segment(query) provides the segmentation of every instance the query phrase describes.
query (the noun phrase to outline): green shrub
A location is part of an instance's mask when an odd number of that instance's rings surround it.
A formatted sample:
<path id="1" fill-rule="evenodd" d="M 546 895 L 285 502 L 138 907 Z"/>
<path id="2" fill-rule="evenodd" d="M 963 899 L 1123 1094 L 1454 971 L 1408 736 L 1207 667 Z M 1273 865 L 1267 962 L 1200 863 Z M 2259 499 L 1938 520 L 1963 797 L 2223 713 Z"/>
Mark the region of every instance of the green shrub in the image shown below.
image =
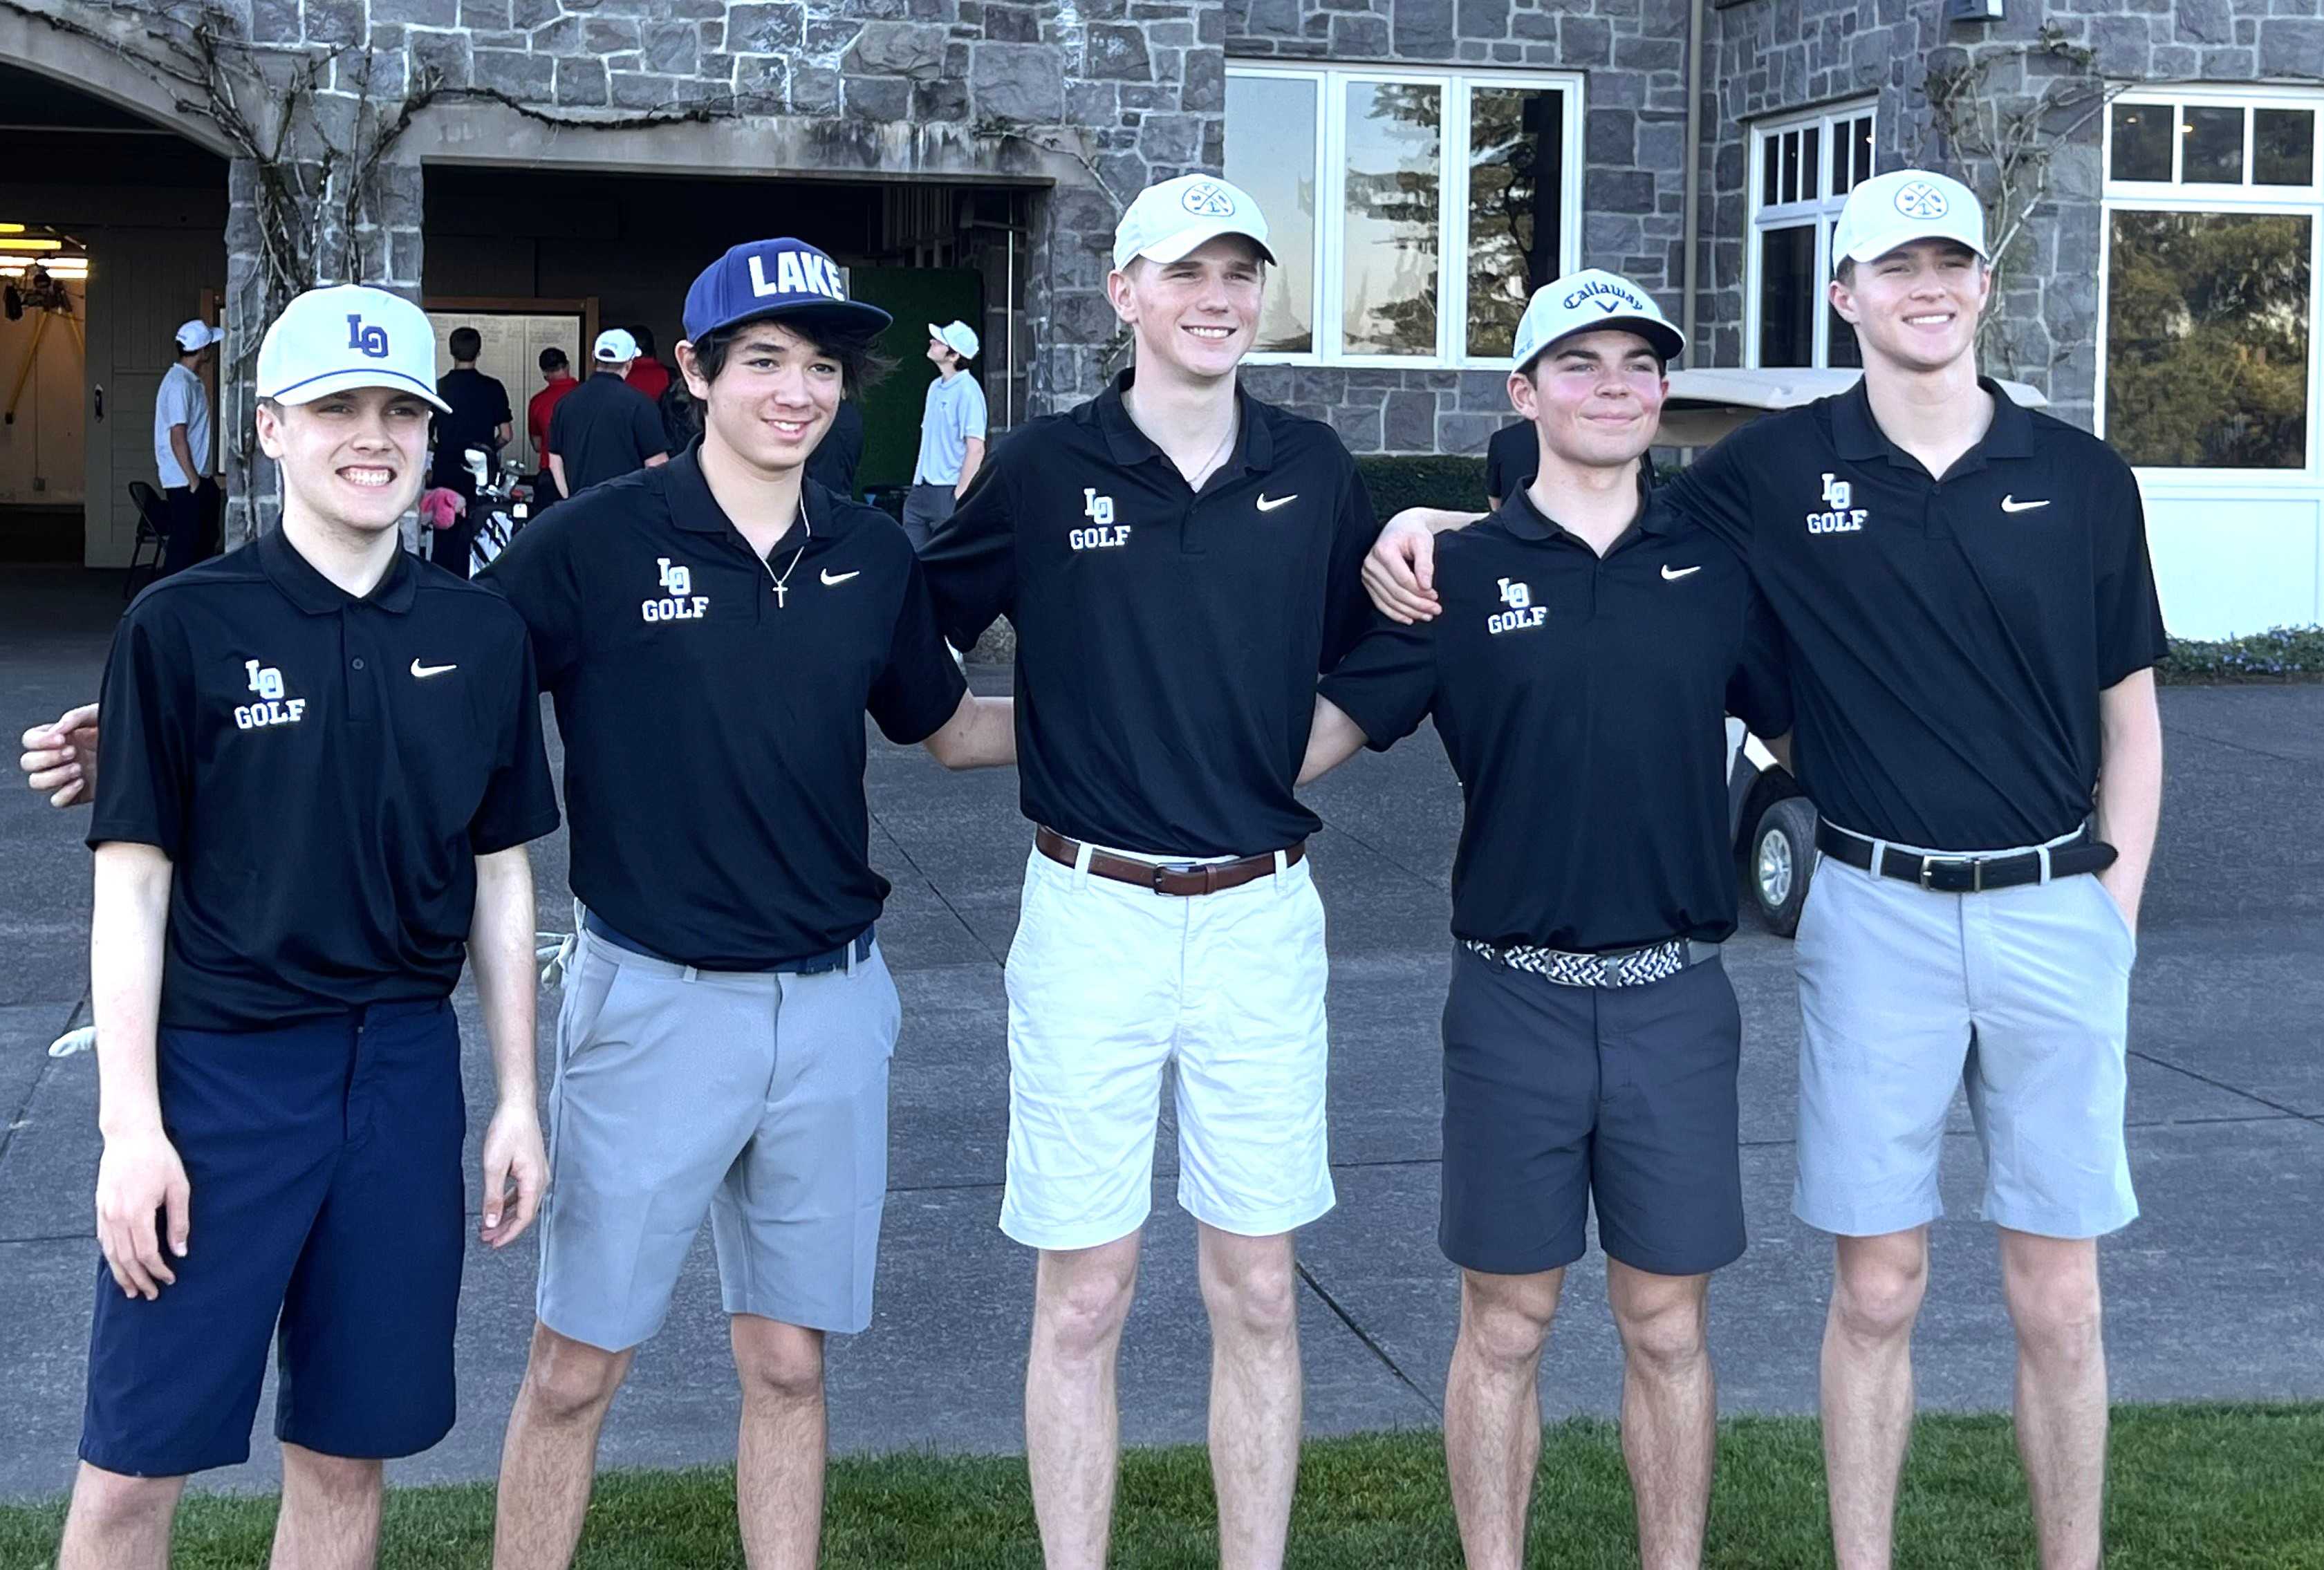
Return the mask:
<path id="1" fill-rule="evenodd" d="M 1406 508 L 1420 506 L 1481 511 L 1485 506 L 1484 460 L 1480 457 L 1449 455 L 1362 456 L 1355 460 L 1377 516 L 1383 521 Z"/>
<path id="2" fill-rule="evenodd" d="M 2158 681 L 2179 684 L 2291 682 L 2324 677 L 2324 625 L 2301 628 L 2279 627 L 2262 633 L 2225 640 L 2169 639 L 2169 653 L 2157 667 Z"/>

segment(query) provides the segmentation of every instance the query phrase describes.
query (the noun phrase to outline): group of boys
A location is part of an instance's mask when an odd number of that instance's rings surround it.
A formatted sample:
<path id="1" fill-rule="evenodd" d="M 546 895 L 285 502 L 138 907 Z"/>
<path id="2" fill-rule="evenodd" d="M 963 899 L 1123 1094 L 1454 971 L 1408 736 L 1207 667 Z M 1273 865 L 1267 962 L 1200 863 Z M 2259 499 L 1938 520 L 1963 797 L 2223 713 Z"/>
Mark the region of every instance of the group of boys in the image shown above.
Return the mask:
<path id="1" fill-rule="evenodd" d="M 920 549 L 887 519 L 800 477 L 887 316 L 851 298 L 829 257 L 793 240 L 735 246 L 689 290 L 678 364 L 705 416 L 701 439 L 666 464 L 589 490 L 530 528 L 470 587 L 397 555 L 431 400 L 417 309 L 364 289 L 302 296 L 268 332 L 258 434 L 285 473 L 282 529 L 141 597 L 118 634 L 103 702 L 25 737 L 34 786 L 97 803 L 93 978 L 106 1133 L 88 1418 L 62 1565 L 160 1564 L 184 1474 L 241 1459 L 278 1315 L 285 1483 L 278 1564 L 365 1565 L 377 1536 L 379 1464 L 447 1431 L 460 1222 L 457 1035 L 447 1002 L 466 940 L 503 1092 L 484 1150 L 484 1238 L 503 1246 L 543 1207 L 537 1329 L 502 1459 L 495 1563 L 561 1565 L 577 1543 L 603 1418 L 708 1214 L 743 1397 L 737 1506 L 752 1565 L 812 1565 L 823 1498 L 822 1336 L 866 1327 L 885 1180 L 888 1063 L 900 1012 L 874 935 L 886 886 L 868 863 L 862 714 L 955 768 L 1016 761 L 1034 839 L 1007 977 L 1010 1124 L 1002 1229 L 1039 1252 L 1024 1420 L 1042 1552 L 1056 1570 L 1106 1562 L 1119 1448 L 1113 1369 L 1136 1277 L 1166 1070 L 1213 1345 L 1210 1436 L 1222 1566 L 1281 1564 L 1297 1466 L 1301 1395 L 1293 1235 L 1333 1205 L 1325 1122 L 1325 938 L 1296 785 L 1433 718 L 1464 792 L 1445 1029 L 1442 1248 L 1462 1270 L 1462 1318 L 1444 1409 L 1452 1499 L 1471 1566 L 1520 1564 L 1538 1438 L 1537 1360 L 1593 1205 L 1626 1357 L 1623 1415 L 1644 1564 L 1700 1561 L 1713 1458 L 1706 1281 L 1745 1248 L 1736 1105 L 1740 1016 L 1719 953 L 1737 918 L 1723 807 L 1726 714 L 1794 752 L 1826 855 L 1802 928 L 1800 1217 L 1839 1239 L 1822 1378 L 1835 1547 L 1844 1566 L 1886 1564 L 1945 1106 L 1968 1084 L 2021 1353 L 2019 1430 L 2046 1565 L 2096 1563 L 2106 1416 L 2094 1239 L 2132 1217 L 2121 1119 L 2126 976 L 2161 780 L 2151 675 L 2162 636 L 2129 472 L 2098 441 L 2012 404 L 1973 364 L 1989 278 L 1975 199 L 1941 175 L 1904 170 L 1859 186 L 1839 225 L 1833 302 L 1867 349 L 1858 389 L 1745 430 L 1666 487 L 1644 464 L 1683 337 L 1628 280 L 1582 272 L 1539 290 L 1517 329 L 1509 395 L 1537 434 L 1538 472 L 1487 520 L 1402 516 L 1383 531 L 1336 436 L 1239 388 L 1274 255 L 1250 197 L 1202 175 L 1149 187 L 1122 216 L 1107 288 L 1137 359 L 1095 399 L 1011 433 Z M 532 1106 L 530 840 L 554 826 L 533 690 L 556 701 L 580 931 L 563 990 L 547 1145 Z M 1018 631 L 1014 702 L 970 695 L 947 653 L 1005 614 Z"/>

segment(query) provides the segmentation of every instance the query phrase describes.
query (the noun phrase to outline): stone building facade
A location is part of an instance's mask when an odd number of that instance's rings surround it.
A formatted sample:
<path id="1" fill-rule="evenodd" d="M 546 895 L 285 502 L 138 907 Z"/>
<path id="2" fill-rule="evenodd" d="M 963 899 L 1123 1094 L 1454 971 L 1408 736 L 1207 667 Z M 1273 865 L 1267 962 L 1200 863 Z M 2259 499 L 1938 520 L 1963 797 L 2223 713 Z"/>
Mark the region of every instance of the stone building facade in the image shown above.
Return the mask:
<path id="1" fill-rule="evenodd" d="M 1695 326 L 1695 363 L 1732 366 L 1766 356 L 1770 310 L 1798 316 L 1796 354 L 1842 364 L 1840 327 L 1820 326 L 1822 251 L 1791 234 L 1788 266 L 1814 268 L 1786 293 L 1775 285 L 1766 199 L 1779 125 L 1820 117 L 1823 168 L 1860 122 L 1863 170 L 1924 161 L 1989 182 L 1927 98 L 1931 75 L 1976 66 L 1979 109 L 2006 116 L 2076 82 L 2043 122 L 2042 198 L 2009 255 L 1988 364 L 2041 388 L 2066 418 L 2098 424 L 2107 393 L 2104 280 L 2120 191 L 2106 185 L 2110 94 L 2306 93 L 2324 80 L 2324 18 L 2308 0 L 1989 0 L 1999 17 L 1949 21 L 1946 0 L 1701 0 L 1702 59 L 1687 53 L 1696 0 L 198 0 L 206 15 L 267 57 L 332 57 L 314 135 L 353 124 L 364 69 L 374 100 L 434 91 L 383 162 L 347 246 L 349 271 L 416 294 L 439 292 L 426 210 L 437 166 L 782 179 L 950 194 L 887 230 L 890 260 L 982 271 L 996 407 L 1019 418 L 1088 397 L 1121 360 L 1121 335 L 1102 291 L 1120 206 L 1148 180 L 1269 158 L 1283 124 L 1236 125 L 1235 87 L 1257 78 L 1314 78 L 1319 104 L 1359 78 L 1436 85 L 1447 117 L 1467 83 L 1558 83 L 1577 106 L 1542 188 L 1570 194 L 1557 263 L 1623 271 Z M 1484 351 L 1347 354 L 1319 346 L 1257 358 L 1246 375 L 1255 390 L 1333 422 L 1357 453 L 1474 453 L 1507 415 L 1503 369 Z M 257 167 L 106 47 L 135 32 L 137 12 L 95 0 L 28 0 L 0 14 L 0 48 L 229 155 L 228 325 L 245 335 L 258 266 Z M 2260 490 L 2308 554 L 2292 566 L 2324 606 L 2324 442 L 2310 412 L 2305 447 L 2278 454 Z M 1324 116 L 1302 201 L 1319 237 L 1347 162 Z M 1332 266 L 1317 262 L 1315 311 L 1342 308 Z M 1445 202 L 1470 188 L 1451 151 L 1442 165 Z M 1511 291 L 1553 277 L 1536 253 Z M 1434 290 L 1462 263 L 1448 254 Z"/>

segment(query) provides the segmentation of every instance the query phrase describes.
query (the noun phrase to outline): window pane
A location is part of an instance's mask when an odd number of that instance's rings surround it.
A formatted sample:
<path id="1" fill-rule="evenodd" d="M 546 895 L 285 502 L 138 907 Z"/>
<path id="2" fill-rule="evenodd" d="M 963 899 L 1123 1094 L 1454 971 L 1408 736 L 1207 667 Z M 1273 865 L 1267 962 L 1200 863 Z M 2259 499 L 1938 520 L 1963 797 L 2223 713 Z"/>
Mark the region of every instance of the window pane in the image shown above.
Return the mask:
<path id="1" fill-rule="evenodd" d="M 1819 161 L 1822 134 L 1820 128 L 1807 132 L 1803 137 L 1803 165 L 1802 179 L 1802 195 L 1803 198 L 1813 200 L 1818 193 Z"/>
<path id="2" fill-rule="evenodd" d="M 1860 347 L 1852 326 L 1827 304 L 1826 308 L 1829 317 L 1827 365 L 1831 368 L 1861 369 L 1863 363 Z"/>
<path id="3" fill-rule="evenodd" d="M 1472 356 L 1502 357 L 1509 353 L 1518 321 L 1533 290 L 1554 279 L 1560 271 L 1563 172 L 1563 93 L 1478 87 L 1471 97 L 1471 176 L 1468 222 L 1469 306 L 1466 349 Z"/>
<path id="4" fill-rule="evenodd" d="M 2314 151 L 2315 116 L 2311 109 L 2256 109 L 2255 129 L 2255 183 L 2265 185 L 2309 186 L 2314 182 Z"/>
<path id="5" fill-rule="evenodd" d="M 1437 343 L 1442 93 L 1434 84 L 1350 82 L 1346 89 L 1346 215 L 1342 269 L 1342 344 L 1351 354 L 1434 355 Z"/>
<path id="6" fill-rule="evenodd" d="M 2112 178 L 2118 180 L 2168 182 L 2172 177 L 2172 159 L 2174 116 L 2169 106 L 2151 104 L 2117 105 L 2112 108 Z"/>
<path id="7" fill-rule="evenodd" d="M 1816 229 L 1812 224 L 1762 231 L 1759 299 L 1758 364 L 1764 367 L 1798 368 L 1812 365 L 1812 331 L 1819 289 L 1815 270 Z"/>
<path id="8" fill-rule="evenodd" d="M 1762 206 L 1775 205 L 1778 200 L 1778 172 L 1780 165 L 1780 135 L 1764 136 L 1762 144 L 1763 157 L 1761 175 L 1760 201 Z"/>
<path id="9" fill-rule="evenodd" d="M 2183 145 L 2181 182 L 2243 184 L 2245 111 L 2240 107 L 2196 106 L 2184 106 L 2181 132 Z"/>
<path id="10" fill-rule="evenodd" d="M 1874 149 L 1873 142 L 1874 121 L 1872 115 L 1865 115 L 1856 120 L 1854 133 L 1856 152 L 1852 181 L 1849 188 L 1871 179 L 1874 168 Z"/>
<path id="11" fill-rule="evenodd" d="M 2311 294 L 2309 216 L 2118 211 L 2112 216 L 2107 341 L 2107 440 L 2134 465 L 2297 469 L 2305 465 L 2306 390 Z"/>
<path id="12" fill-rule="evenodd" d="M 1226 84 L 1226 178 L 1251 195 L 1268 221 L 1269 244 L 1280 265 L 1269 272 L 1254 349 L 1300 353 L 1313 350 L 1315 199 L 1318 161 L 1315 132 L 1315 100 L 1321 83 L 1313 79 L 1229 76 Z"/>
<path id="13" fill-rule="evenodd" d="M 1801 195 L 1799 178 L 1801 132 L 1792 131 L 1783 134 L 1783 167 L 1780 199 L 1786 204 L 1798 200 Z"/>

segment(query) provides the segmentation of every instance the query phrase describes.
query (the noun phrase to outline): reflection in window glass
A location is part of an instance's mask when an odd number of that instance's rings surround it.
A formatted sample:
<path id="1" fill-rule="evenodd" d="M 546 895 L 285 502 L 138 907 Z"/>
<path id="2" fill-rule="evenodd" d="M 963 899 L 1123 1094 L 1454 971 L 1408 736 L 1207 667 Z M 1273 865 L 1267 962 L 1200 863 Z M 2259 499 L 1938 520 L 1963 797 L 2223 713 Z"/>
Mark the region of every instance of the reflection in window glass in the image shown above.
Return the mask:
<path id="1" fill-rule="evenodd" d="M 1470 284 L 1467 352 L 1473 356 L 1507 356 L 1531 291 L 1556 276 L 1562 250 L 1560 171 L 1563 166 L 1563 104 L 1562 92 L 1479 87 L 1471 96 L 1471 170 L 1468 219 Z"/>
<path id="2" fill-rule="evenodd" d="M 2298 469 L 2306 465 L 2306 391 L 2311 298 L 2310 216 L 2258 214 L 2116 211 L 2112 217 L 2107 375 L 2107 441 L 2135 466 Z"/>
<path id="3" fill-rule="evenodd" d="M 1313 79 L 1230 76 L 1226 83 L 1226 178 L 1250 194 L 1268 221 L 1269 246 L 1279 265 L 1269 271 L 1254 349 L 1300 353 L 1313 349 L 1317 158 L 1314 102 L 1319 85 Z"/>
<path id="4" fill-rule="evenodd" d="M 2314 183 L 2315 114 L 2311 109 L 2256 109 L 2254 132 L 2254 179 L 2256 184 L 2280 186 L 2308 186 Z"/>
<path id="5" fill-rule="evenodd" d="M 2118 180 L 2168 182 L 2172 178 L 2175 116 L 2169 106 L 2150 104 L 2116 104 L 2112 110 L 2112 178 Z"/>
<path id="6" fill-rule="evenodd" d="M 2241 106 L 2229 107 L 2190 106 L 2182 108 L 2182 146 L 2181 182 L 2243 184 L 2245 111 Z"/>
<path id="7" fill-rule="evenodd" d="M 1434 355 L 1438 329 L 1442 92 L 1435 85 L 1404 82 L 1350 82 L 1346 88 L 1346 207 L 1342 290 L 1342 348 L 1351 354 Z"/>
<path id="8" fill-rule="evenodd" d="M 1807 367 L 1813 363 L 1813 327 L 1821 286 L 1815 269 L 1816 227 L 1811 224 L 1764 231 L 1760 238 L 1758 364 L 1763 367 Z"/>

